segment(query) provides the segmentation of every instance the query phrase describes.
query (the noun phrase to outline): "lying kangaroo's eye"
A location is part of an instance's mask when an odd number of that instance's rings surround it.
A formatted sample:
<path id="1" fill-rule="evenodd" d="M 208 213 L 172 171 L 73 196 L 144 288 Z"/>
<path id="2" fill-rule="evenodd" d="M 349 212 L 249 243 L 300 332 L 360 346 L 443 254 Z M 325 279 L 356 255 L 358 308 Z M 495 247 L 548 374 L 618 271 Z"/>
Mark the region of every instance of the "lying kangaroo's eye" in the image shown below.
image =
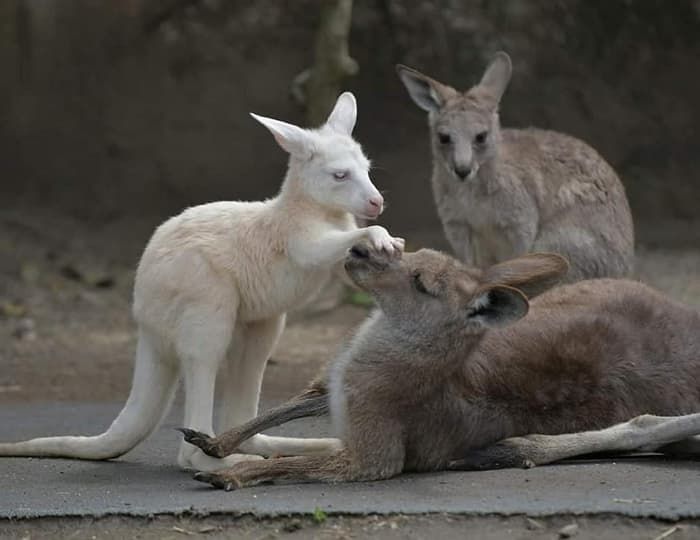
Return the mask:
<path id="1" fill-rule="evenodd" d="M 334 179 L 340 181 L 347 179 L 348 175 L 348 171 L 335 171 L 333 174 Z"/>
<path id="2" fill-rule="evenodd" d="M 426 294 L 430 294 L 428 290 L 426 288 L 421 279 L 421 278 L 420 274 L 415 274 L 413 277 L 413 283 L 416 290 L 422 293 Z"/>
<path id="3" fill-rule="evenodd" d="M 486 141 L 488 136 L 488 132 L 486 131 L 482 131 L 484 132 L 477 133 L 473 141 L 477 144 L 484 144 Z"/>
<path id="4" fill-rule="evenodd" d="M 449 134 L 445 133 L 438 133 L 438 139 L 441 144 L 449 144 L 451 141 L 451 137 Z"/>

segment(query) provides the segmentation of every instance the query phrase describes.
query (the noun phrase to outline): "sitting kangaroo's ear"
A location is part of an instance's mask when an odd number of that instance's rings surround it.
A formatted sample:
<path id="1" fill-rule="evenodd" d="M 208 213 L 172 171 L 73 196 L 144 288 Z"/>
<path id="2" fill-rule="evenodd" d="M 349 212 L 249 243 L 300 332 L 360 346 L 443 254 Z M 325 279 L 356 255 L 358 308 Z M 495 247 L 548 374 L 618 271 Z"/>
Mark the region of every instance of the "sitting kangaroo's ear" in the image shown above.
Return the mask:
<path id="1" fill-rule="evenodd" d="M 422 109 L 428 112 L 437 111 L 442 107 L 449 98 L 457 95 L 457 91 L 451 87 L 443 84 L 409 67 L 399 64 L 396 68 L 399 76 L 413 101 Z"/>
<path id="2" fill-rule="evenodd" d="M 499 103 L 507 87 L 511 77 L 512 69 L 512 64 L 510 58 L 507 53 L 500 51 L 494 57 L 486 69 L 479 84 L 480 88 L 488 93 L 495 102 Z"/>
<path id="3" fill-rule="evenodd" d="M 499 327 L 511 324 L 525 316 L 529 309 L 529 304 L 524 294 L 517 289 L 499 285 L 483 287 L 467 305 L 467 319 L 487 327 Z"/>
<path id="4" fill-rule="evenodd" d="M 484 271 L 481 279 L 482 283 L 495 284 L 500 284 L 516 288 L 523 292 L 528 298 L 532 298 L 546 291 L 561 281 L 569 270 L 569 263 L 563 256 L 553 253 L 534 253 L 526 255 L 494 265 Z"/>

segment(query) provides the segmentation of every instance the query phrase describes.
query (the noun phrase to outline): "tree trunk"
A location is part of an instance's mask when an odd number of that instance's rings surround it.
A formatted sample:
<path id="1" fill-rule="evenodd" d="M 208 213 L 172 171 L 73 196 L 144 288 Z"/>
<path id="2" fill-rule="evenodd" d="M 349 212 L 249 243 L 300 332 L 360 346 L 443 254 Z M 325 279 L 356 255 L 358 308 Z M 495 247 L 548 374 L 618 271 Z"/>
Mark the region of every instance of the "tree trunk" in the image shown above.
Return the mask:
<path id="1" fill-rule="evenodd" d="M 346 79 L 358 72 L 358 66 L 355 60 L 349 56 L 349 37 L 352 15 L 352 0 L 321 0 L 321 11 L 319 25 L 316 38 L 314 64 L 310 72 L 306 90 L 307 118 L 310 125 L 315 126 L 322 124 L 331 110 L 338 96 L 341 92 Z"/>
<path id="2" fill-rule="evenodd" d="M 321 11 L 315 46 L 314 65 L 308 72 L 305 90 L 305 97 L 307 121 L 310 126 L 318 126 L 324 123 L 344 85 L 346 79 L 358 72 L 357 62 L 349 56 L 349 37 L 352 15 L 352 0 L 321 0 Z M 344 300 L 346 288 L 341 279 L 334 277 L 319 293 L 315 300 L 302 310 L 301 315 L 323 312 L 335 308 Z"/>

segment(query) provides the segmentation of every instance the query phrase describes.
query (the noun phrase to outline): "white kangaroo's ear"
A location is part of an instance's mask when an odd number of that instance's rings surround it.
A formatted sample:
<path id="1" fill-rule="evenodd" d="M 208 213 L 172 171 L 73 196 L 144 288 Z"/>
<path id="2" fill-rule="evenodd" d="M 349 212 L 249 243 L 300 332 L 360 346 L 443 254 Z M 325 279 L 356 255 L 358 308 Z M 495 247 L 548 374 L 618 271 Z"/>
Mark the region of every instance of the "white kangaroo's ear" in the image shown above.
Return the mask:
<path id="1" fill-rule="evenodd" d="M 495 56 L 487 68 L 479 84 L 479 86 L 495 99 L 496 103 L 500 101 L 510 81 L 512 70 L 512 63 L 508 54 L 500 50 Z"/>
<path id="2" fill-rule="evenodd" d="M 487 327 L 496 327 L 505 326 L 514 322 L 525 316 L 529 309 L 529 304 L 524 294 L 517 289 L 505 286 L 496 285 L 486 287 L 471 300 L 467 307 L 467 315 L 468 319 Z"/>
<path id="3" fill-rule="evenodd" d="M 309 135 L 304 129 L 292 124 L 250 113 L 252 117 L 266 127 L 272 134 L 279 145 L 286 151 L 292 155 L 300 157 L 308 157 L 312 152 L 312 145 Z"/>
<path id="4" fill-rule="evenodd" d="M 354 95 L 350 92 L 344 92 L 338 98 L 335 105 L 326 122 L 327 125 L 336 131 L 347 135 L 351 135 L 356 122 L 357 112 L 357 104 Z"/>

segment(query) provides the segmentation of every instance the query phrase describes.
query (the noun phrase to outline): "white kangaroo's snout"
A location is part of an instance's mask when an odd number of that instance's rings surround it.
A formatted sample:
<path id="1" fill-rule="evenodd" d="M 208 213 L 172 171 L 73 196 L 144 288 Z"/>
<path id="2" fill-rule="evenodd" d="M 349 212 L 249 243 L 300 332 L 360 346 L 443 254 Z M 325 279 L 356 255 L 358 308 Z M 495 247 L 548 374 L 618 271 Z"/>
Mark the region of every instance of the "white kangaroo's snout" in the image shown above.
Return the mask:
<path id="1" fill-rule="evenodd" d="M 348 210 L 358 218 L 374 220 L 378 218 L 384 210 L 384 198 L 372 182 L 368 174 L 359 174 L 355 177 L 357 181 L 354 194 L 352 194 L 349 201 Z"/>
<path id="2" fill-rule="evenodd" d="M 377 189 L 375 188 L 368 198 L 366 203 L 365 212 L 365 216 L 370 219 L 377 219 L 384 209 L 384 199 Z"/>

